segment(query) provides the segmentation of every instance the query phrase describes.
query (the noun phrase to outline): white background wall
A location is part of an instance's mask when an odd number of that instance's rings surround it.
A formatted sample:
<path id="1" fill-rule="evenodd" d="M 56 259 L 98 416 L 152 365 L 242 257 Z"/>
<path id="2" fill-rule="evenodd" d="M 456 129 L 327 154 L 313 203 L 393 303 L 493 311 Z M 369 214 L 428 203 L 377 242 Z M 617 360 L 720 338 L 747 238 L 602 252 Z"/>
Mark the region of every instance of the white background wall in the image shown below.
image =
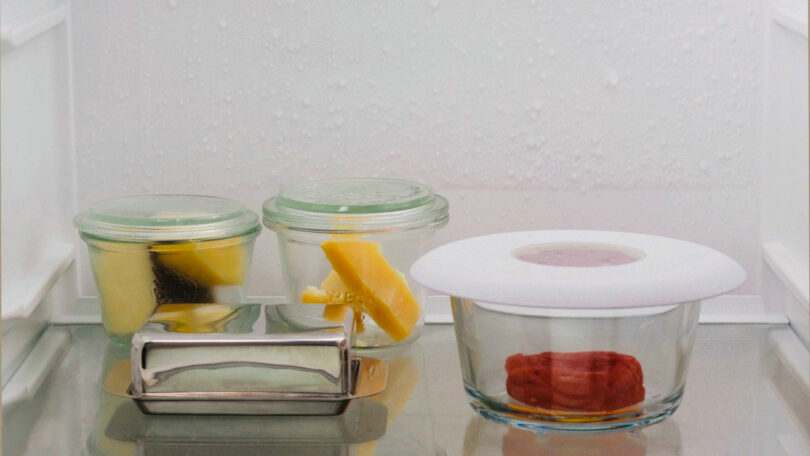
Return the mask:
<path id="1" fill-rule="evenodd" d="M 427 182 L 451 200 L 451 223 L 438 235 L 438 243 L 487 232 L 523 229 L 570 228 L 617 229 L 655 233 L 697 241 L 726 252 L 744 265 L 751 279 L 736 293 L 759 294 L 760 198 L 759 159 L 764 137 L 767 6 L 763 0 L 683 0 L 592 2 L 587 0 L 504 2 L 363 2 L 169 1 L 119 2 L 72 0 L 72 12 L 78 200 L 79 210 L 100 199 L 145 192 L 211 193 L 238 199 L 255 209 L 285 181 L 332 176 L 363 175 L 397 176 Z M 257 247 L 251 294 L 281 294 L 274 234 L 265 230 Z M 85 256 L 81 257 L 83 295 L 95 295 Z"/>

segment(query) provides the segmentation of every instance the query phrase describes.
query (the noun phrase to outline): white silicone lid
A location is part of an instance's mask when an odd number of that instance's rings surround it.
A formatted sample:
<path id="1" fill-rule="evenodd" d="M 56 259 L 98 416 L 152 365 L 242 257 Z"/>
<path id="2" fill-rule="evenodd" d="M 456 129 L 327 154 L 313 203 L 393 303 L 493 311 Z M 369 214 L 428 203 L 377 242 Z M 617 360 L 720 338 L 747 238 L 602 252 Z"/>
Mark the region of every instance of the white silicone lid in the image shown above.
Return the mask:
<path id="1" fill-rule="evenodd" d="M 721 252 L 692 242 L 657 236 L 622 232 L 561 230 L 504 233 L 470 238 L 450 243 L 432 250 L 415 262 L 410 271 L 413 278 L 424 286 L 452 296 L 490 303 L 549 308 L 623 308 L 668 305 L 703 300 L 735 289 L 746 280 L 746 272 L 739 264 Z"/>

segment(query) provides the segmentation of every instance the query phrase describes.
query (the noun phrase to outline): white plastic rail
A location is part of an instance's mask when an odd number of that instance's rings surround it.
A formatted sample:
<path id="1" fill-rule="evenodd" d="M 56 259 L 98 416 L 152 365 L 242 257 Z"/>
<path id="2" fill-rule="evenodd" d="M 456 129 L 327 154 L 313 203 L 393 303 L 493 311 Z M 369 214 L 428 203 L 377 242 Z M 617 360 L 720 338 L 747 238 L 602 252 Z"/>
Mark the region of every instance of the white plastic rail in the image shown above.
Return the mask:
<path id="1" fill-rule="evenodd" d="M 806 0 L 776 0 L 771 7 L 771 18 L 778 24 L 802 36 L 806 39 L 808 38 L 808 5 Z"/>
<path id="2" fill-rule="evenodd" d="M 0 42 L 2 50 L 4 53 L 19 47 L 39 35 L 65 22 L 67 18 L 67 8 L 64 3 L 52 4 L 41 10 L 14 19 L 8 24 L 3 24 L 0 28 Z"/>
<path id="3" fill-rule="evenodd" d="M 4 289 L 2 300 L 2 309 L 0 316 L 3 320 L 28 318 L 57 281 L 74 260 L 75 250 L 74 244 L 60 243 L 50 246 L 45 257 L 21 280 L 8 286 L 8 292 Z"/>
<path id="4" fill-rule="evenodd" d="M 772 242 L 768 242 L 763 245 L 763 256 L 766 263 L 770 266 L 777 276 L 802 304 L 806 310 L 810 309 L 810 282 L 807 281 L 810 276 L 810 271 L 797 260 L 794 255 L 783 243 L 776 241 Z"/>

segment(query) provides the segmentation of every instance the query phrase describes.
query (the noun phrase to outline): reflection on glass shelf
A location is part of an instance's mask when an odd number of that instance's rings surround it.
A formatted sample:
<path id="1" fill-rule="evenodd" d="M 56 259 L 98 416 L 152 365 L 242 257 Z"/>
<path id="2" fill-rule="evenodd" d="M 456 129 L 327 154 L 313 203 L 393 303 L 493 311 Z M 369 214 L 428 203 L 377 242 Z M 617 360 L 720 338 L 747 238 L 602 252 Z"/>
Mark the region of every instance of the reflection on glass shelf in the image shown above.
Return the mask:
<path id="1" fill-rule="evenodd" d="M 87 442 L 87 453 L 93 455 L 150 455 L 154 454 L 213 455 L 251 455 L 268 453 L 275 455 L 323 454 L 348 455 L 352 445 L 380 438 L 385 432 L 385 407 L 367 400 L 355 400 L 343 415 L 324 417 L 238 416 L 210 416 L 146 415 L 140 412 L 131 400 L 109 395 L 102 398 L 96 425 Z"/>
<path id="2" fill-rule="evenodd" d="M 464 456 L 487 456 L 491 455 L 514 456 L 536 455 L 551 456 L 613 456 L 680 455 L 681 439 L 678 424 L 671 420 L 667 420 L 643 430 L 638 430 L 596 434 L 539 434 L 526 430 L 511 427 L 476 416 L 470 419 L 465 431 L 463 451 Z"/>
<path id="3" fill-rule="evenodd" d="M 408 347 L 359 353 L 385 359 L 390 365 L 388 389 L 377 397 L 352 402 L 344 415 L 333 417 L 150 416 L 142 414 L 128 398 L 102 392 L 117 371 L 120 381 L 127 382 L 129 373 L 128 350 L 120 350 L 107 339 L 100 325 L 72 325 L 48 329 L 69 332 L 71 342 L 62 360 L 31 398 L 3 408 L 3 454 L 12 456 L 73 455 L 217 455 L 266 454 L 386 456 L 462 455 L 482 456 L 536 454 L 558 456 L 624 455 L 667 456 L 673 455 L 804 456 L 810 454 L 810 394 L 801 375 L 787 368 L 779 349 L 781 339 L 796 338 L 787 325 L 699 325 L 684 398 L 677 413 L 665 421 L 639 431 L 597 435 L 540 435 L 488 421 L 476 415 L 465 397 L 452 326 L 427 326 L 421 338 Z"/>
<path id="4" fill-rule="evenodd" d="M 425 416 L 423 411 L 427 409 L 427 398 L 423 388 L 419 388 L 425 369 L 425 362 L 420 345 L 414 345 L 370 350 L 363 350 L 362 354 L 383 359 L 388 363 L 389 367 L 386 389 L 380 394 L 368 399 L 385 406 L 388 410 L 387 421 L 388 430 L 385 437 L 376 441 L 360 444 L 355 447 L 355 456 L 367 456 L 397 454 L 409 454 L 442 455 L 442 451 L 435 447 L 433 432 L 429 417 Z M 402 437 L 408 436 L 407 440 Z"/>

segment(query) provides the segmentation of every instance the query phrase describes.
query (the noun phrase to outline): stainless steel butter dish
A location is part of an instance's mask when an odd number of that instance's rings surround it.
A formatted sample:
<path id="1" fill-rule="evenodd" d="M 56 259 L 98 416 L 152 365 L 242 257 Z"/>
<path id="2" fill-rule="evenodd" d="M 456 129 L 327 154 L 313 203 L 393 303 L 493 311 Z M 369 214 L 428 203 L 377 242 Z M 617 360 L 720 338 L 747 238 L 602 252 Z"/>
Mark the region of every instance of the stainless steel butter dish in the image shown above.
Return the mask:
<path id="1" fill-rule="evenodd" d="M 192 416 L 157 414 L 144 414 L 126 392 L 130 385 L 130 360 L 128 355 L 115 362 L 108 351 L 99 405 L 93 430 L 87 441 L 86 451 L 88 455 L 108 456 L 113 455 L 251 455 L 267 454 L 278 455 L 351 455 L 355 445 L 376 440 L 384 435 L 387 423 L 387 408 L 382 403 L 368 399 L 352 400 L 343 414 L 332 416 L 306 416 L 206 415 Z"/>
<path id="2" fill-rule="evenodd" d="M 255 414 L 278 415 L 334 415 L 342 412 L 352 398 L 376 394 L 384 389 L 387 369 L 384 362 L 370 358 L 353 358 L 351 354 L 352 316 L 348 315 L 343 324 L 304 327 L 286 322 L 280 317 L 279 306 L 255 304 L 223 304 L 193 305 L 172 304 L 159 307 L 144 328 L 133 336 L 131 354 L 131 384 L 129 392 L 144 412 L 162 414 Z"/>

